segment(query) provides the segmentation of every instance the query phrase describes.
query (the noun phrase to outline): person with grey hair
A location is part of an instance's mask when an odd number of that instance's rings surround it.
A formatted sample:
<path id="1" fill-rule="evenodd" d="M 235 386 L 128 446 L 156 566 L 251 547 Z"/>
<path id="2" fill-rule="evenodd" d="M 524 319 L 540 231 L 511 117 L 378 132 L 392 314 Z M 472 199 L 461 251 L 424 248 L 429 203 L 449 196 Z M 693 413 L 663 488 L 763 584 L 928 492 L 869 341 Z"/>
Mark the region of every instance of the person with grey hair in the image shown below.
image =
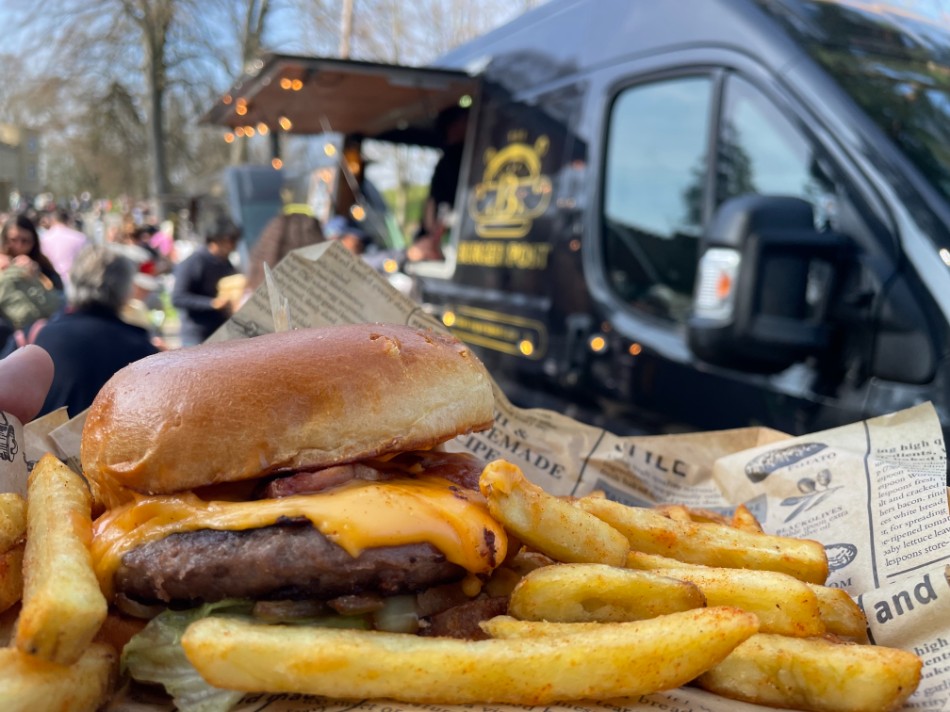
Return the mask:
<path id="1" fill-rule="evenodd" d="M 53 382 L 39 415 L 48 413 L 65 405 L 71 418 L 87 408 L 103 385 L 117 371 L 132 362 L 158 352 L 146 330 L 123 321 L 119 314 L 131 294 L 136 267 L 133 262 L 109 245 L 89 245 L 81 250 L 72 265 L 68 290 L 68 307 L 61 315 L 50 320 L 37 334 L 34 343 L 47 351 L 52 358 L 55 368 Z"/>

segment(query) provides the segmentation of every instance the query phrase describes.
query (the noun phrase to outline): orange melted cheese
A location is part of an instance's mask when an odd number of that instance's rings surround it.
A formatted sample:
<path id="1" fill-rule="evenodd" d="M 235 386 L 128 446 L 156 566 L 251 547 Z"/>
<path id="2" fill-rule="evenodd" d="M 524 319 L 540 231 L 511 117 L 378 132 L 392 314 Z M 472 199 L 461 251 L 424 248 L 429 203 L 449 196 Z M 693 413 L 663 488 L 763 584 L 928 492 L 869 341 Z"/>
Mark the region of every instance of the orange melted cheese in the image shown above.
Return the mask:
<path id="1" fill-rule="evenodd" d="M 445 479 L 436 476 L 378 482 L 354 480 L 340 487 L 314 494 L 245 502 L 205 501 L 190 493 L 144 497 L 105 513 L 95 522 L 91 549 L 94 567 L 104 591 L 111 595 L 113 578 L 124 554 L 147 543 L 162 539 L 171 534 L 203 529 L 242 530 L 265 527 L 274 524 L 281 518 L 306 518 L 325 536 L 355 557 L 368 548 L 428 542 L 441 551 L 447 559 L 473 573 L 488 573 L 505 558 L 508 542 L 503 528 L 489 514 L 484 501 L 477 493 L 461 490 Z"/>

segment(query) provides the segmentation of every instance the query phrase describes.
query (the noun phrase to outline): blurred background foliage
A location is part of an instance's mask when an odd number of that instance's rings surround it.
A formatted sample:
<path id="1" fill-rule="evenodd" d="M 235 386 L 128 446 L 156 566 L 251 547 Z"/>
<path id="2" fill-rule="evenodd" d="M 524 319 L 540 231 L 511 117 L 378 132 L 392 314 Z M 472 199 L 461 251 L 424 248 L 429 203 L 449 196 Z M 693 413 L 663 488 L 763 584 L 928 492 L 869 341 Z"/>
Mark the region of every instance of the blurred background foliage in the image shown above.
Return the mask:
<path id="1" fill-rule="evenodd" d="M 12 0 L 0 0 L 0 23 L 5 29 L 0 56 L 5 72 L 0 88 L 0 122 L 37 130 L 41 135 L 45 189 L 57 196 L 87 191 L 94 196 L 152 200 L 161 213 L 181 200 L 205 178 L 226 165 L 250 160 L 247 142 L 226 145 L 219 129 L 201 126 L 198 119 L 241 75 L 245 67 L 264 52 L 341 56 L 414 65 L 429 63 L 451 48 L 517 16 L 544 0 L 295 0 L 46 0 L 38 5 Z"/>

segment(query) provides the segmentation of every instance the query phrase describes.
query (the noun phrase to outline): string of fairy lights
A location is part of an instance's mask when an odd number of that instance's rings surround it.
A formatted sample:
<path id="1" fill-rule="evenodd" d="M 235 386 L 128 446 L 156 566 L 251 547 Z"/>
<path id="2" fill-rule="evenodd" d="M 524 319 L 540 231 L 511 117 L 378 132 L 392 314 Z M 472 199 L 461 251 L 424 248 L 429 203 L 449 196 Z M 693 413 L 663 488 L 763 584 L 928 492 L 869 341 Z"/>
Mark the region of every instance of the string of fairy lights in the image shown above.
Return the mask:
<path id="1" fill-rule="evenodd" d="M 239 125 L 224 134 L 224 141 L 230 145 L 240 138 L 252 138 L 257 135 L 265 136 L 271 133 L 272 129 L 266 122 L 261 121 L 256 124 Z M 239 116 L 246 116 L 248 112 L 248 102 L 246 98 L 240 97 L 235 101 L 231 94 L 226 94 L 222 99 L 223 104 L 230 106 L 233 102 L 235 114 Z M 287 91 L 300 91 L 303 87 L 303 81 L 299 79 L 292 79 L 288 77 L 282 77 L 279 83 L 280 89 Z M 279 116 L 276 124 L 282 131 L 289 132 L 293 127 L 293 122 L 286 116 Z M 282 169 L 283 163 L 281 157 L 275 156 L 271 161 L 271 165 L 276 170 Z"/>

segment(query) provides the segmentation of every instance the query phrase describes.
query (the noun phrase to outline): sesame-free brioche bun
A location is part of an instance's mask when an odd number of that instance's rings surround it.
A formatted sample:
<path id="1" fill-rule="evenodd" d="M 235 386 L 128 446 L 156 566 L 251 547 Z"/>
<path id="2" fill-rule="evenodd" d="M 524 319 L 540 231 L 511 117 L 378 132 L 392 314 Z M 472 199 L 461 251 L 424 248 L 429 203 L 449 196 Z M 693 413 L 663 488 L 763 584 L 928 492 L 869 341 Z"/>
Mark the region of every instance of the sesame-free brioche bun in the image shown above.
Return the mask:
<path id="1" fill-rule="evenodd" d="M 362 324 L 293 331 L 164 352 L 135 362 L 118 372 L 102 388 L 88 412 L 81 443 L 81 465 L 97 499 L 109 507 L 131 498 L 131 493 L 168 494 L 213 484 L 246 480 L 273 473 L 328 466 L 408 450 L 427 449 L 461 434 L 489 427 L 493 420 L 493 396 L 490 379 L 483 365 L 467 347 L 448 335 L 396 325 Z"/>

